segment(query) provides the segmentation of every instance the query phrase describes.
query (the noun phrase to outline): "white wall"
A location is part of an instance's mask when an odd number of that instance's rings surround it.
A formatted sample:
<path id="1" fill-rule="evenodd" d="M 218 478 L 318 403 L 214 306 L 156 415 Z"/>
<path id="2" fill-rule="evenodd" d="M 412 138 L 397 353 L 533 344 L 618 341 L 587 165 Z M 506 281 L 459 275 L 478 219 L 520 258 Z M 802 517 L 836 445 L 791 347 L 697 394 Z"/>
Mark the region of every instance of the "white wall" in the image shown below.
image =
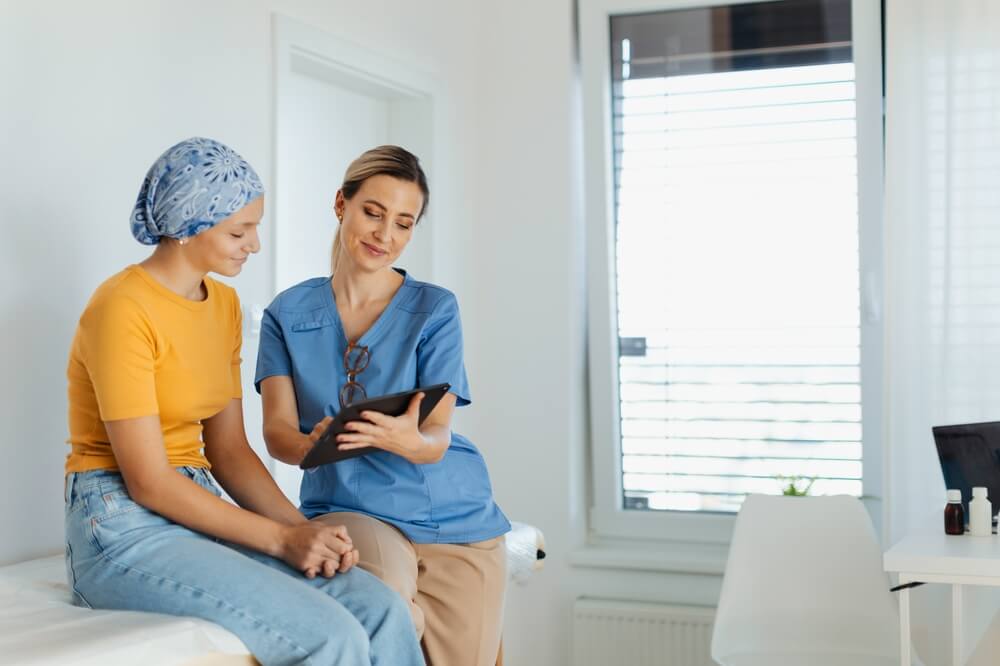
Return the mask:
<path id="1" fill-rule="evenodd" d="M 462 300 L 467 341 L 467 362 L 477 407 L 466 431 L 485 450 L 501 505 L 512 518 L 538 525 L 545 531 L 549 554 L 544 571 L 527 586 L 510 588 L 505 629 L 505 655 L 511 664 L 553 665 L 570 663 L 571 605 L 576 596 L 588 596 L 715 606 L 722 577 L 572 567 L 568 559 L 583 537 L 586 424 L 584 357 L 584 267 L 579 95 L 574 52 L 575 17 L 571 0 L 539 3 L 525 0 L 488 4 L 483 19 L 480 110 L 481 146 L 473 169 L 479 177 L 477 210 L 469 225 L 475 233 L 465 255 L 462 272 L 470 282 Z"/>
<path id="2" fill-rule="evenodd" d="M 321 238 L 329 239 L 336 226 L 336 219 L 332 214 L 334 195 L 315 197 L 316 192 L 328 191 L 339 183 L 347 164 L 365 150 L 385 143 L 388 124 L 388 105 L 386 101 L 338 87 L 313 77 L 291 72 L 288 85 L 291 102 L 287 104 L 288 118 L 282 120 L 290 130 L 286 134 L 289 173 L 281 177 L 288 177 L 289 214 L 285 224 L 285 253 L 289 255 L 284 275 L 278 270 L 275 287 L 279 291 L 312 277 L 329 272 L 332 242 L 315 242 Z M 349 134 L 342 130 L 345 126 L 353 128 Z"/>
<path id="3" fill-rule="evenodd" d="M 887 481 L 889 542 L 894 542 L 916 529 L 939 528 L 945 488 L 931 435 L 931 426 L 996 420 L 1000 401 L 1000 335 L 994 322 L 1000 317 L 1000 273 L 996 251 L 1000 196 L 997 184 L 996 154 L 1000 143 L 1000 102 L 994 85 L 1000 72 L 1000 51 L 995 42 L 1000 23 L 1000 6 L 989 0 L 964 0 L 947 4 L 928 0 L 889 0 L 886 5 L 886 105 L 887 373 Z M 964 594 L 964 642 L 971 666 L 996 663 L 1000 636 L 1000 590 L 969 586 Z M 913 594 L 913 632 L 919 653 L 928 666 L 949 663 L 951 643 L 948 623 L 949 589 L 929 584 Z"/>
<path id="4" fill-rule="evenodd" d="M 165 146 L 197 133 L 229 142 L 255 165 L 267 185 L 272 185 L 273 143 L 270 12 L 275 10 L 401 60 L 441 81 L 446 103 L 434 136 L 446 135 L 450 148 L 440 155 L 432 190 L 435 279 L 456 291 L 462 304 L 474 405 L 461 413 L 457 425 L 484 450 L 501 504 L 511 518 L 539 525 L 546 533 L 550 558 L 530 586 L 510 588 L 504 647 L 508 664 L 551 666 L 569 663 L 571 600 L 580 595 L 714 605 L 720 577 L 571 567 L 568 556 L 583 537 L 585 414 L 583 267 L 579 132 L 571 0 L 463 3 L 447 1 L 343 3 L 318 0 L 133 2 L 68 2 L 0 3 L 0 213 L 4 241 L 0 292 L 5 315 L 0 360 L 5 370 L 0 447 L 4 510 L 0 516 L 0 564 L 60 550 L 62 542 L 62 464 L 66 449 L 64 360 L 77 318 L 93 288 L 111 273 L 146 254 L 128 233 L 127 218 L 144 171 Z M 272 258 L 266 245 L 234 283 L 245 303 L 267 303 L 272 294 Z M 248 431 L 259 446 L 259 400 L 247 391 Z M 245 351 L 244 376 L 250 376 L 256 352 L 252 340 Z"/>
<path id="5" fill-rule="evenodd" d="M 481 147 L 475 167 L 479 177 L 477 212 L 470 224 L 474 234 L 464 264 L 474 298 L 462 298 L 466 335 L 466 358 L 475 403 L 480 406 L 466 430 L 486 453 L 499 502 L 510 517 L 539 526 L 546 534 L 549 555 L 543 572 L 528 587 L 509 589 L 505 631 L 505 655 L 511 664 L 568 664 L 570 605 L 574 594 L 568 560 L 573 538 L 572 473 L 583 455 L 582 380 L 579 363 L 582 359 L 582 266 L 573 261 L 582 246 L 582 218 L 578 213 L 579 187 L 573 182 L 574 128 L 571 2 L 513 1 L 491 5 L 485 12 L 481 68 Z"/>
<path id="6" fill-rule="evenodd" d="M 145 170 L 164 148 L 188 135 L 207 135 L 231 144 L 257 168 L 266 185 L 272 186 L 273 153 L 271 11 L 278 11 L 438 76 L 448 99 L 444 111 L 453 149 L 439 156 L 436 199 L 451 215 L 435 222 L 447 248 L 447 226 L 472 215 L 464 165 L 474 149 L 475 90 L 470 53 L 476 36 L 467 27 L 478 25 L 476 6 L 442 1 L 417 3 L 236 0 L 205 2 L 185 0 L 169 2 L 3 2 L 0 6 L 0 224 L 4 240 L 0 297 L 4 313 L 0 364 L 5 369 L 0 417 L 0 479 L 4 500 L 0 531 L 0 564 L 62 549 L 62 465 L 66 451 L 65 361 L 76 321 L 93 289 L 107 276 L 148 254 L 128 233 L 128 217 Z M 267 303 L 272 296 L 273 262 L 265 236 L 264 247 L 234 282 L 244 303 Z M 259 447 L 259 400 L 249 391 L 245 403 L 251 437 Z M 252 339 L 245 350 L 244 376 L 249 380 L 257 351 Z M 334 183 L 317 197 L 331 201 Z"/>

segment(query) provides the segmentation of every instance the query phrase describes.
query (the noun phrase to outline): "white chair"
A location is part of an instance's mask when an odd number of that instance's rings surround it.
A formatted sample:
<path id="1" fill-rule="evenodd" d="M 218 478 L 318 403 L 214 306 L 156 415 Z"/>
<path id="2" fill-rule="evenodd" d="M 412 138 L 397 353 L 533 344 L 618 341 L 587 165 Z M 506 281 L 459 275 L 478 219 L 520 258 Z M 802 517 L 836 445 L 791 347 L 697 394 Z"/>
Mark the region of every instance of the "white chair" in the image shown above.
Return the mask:
<path id="1" fill-rule="evenodd" d="M 882 567 L 882 554 L 870 520 L 860 501 L 849 496 L 795 497 L 753 495 L 747 498 L 736 521 L 712 638 L 712 658 L 723 666 L 899 666 L 899 608 Z"/>

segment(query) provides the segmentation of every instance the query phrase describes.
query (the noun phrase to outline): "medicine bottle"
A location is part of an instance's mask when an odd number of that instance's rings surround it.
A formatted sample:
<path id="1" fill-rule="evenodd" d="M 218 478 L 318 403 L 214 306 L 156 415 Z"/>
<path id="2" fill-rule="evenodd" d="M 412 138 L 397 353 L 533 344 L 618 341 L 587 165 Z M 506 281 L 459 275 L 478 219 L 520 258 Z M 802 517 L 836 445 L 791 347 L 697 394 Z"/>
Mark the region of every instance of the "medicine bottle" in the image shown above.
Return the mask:
<path id="1" fill-rule="evenodd" d="M 973 496 L 969 506 L 969 533 L 973 536 L 991 536 L 992 532 L 992 514 L 991 503 L 988 498 L 988 491 L 986 487 L 978 487 L 973 487 Z"/>
<path id="2" fill-rule="evenodd" d="M 963 535 L 965 530 L 965 519 L 960 490 L 947 490 L 947 502 L 944 512 L 944 517 L 945 533 L 949 535 Z"/>

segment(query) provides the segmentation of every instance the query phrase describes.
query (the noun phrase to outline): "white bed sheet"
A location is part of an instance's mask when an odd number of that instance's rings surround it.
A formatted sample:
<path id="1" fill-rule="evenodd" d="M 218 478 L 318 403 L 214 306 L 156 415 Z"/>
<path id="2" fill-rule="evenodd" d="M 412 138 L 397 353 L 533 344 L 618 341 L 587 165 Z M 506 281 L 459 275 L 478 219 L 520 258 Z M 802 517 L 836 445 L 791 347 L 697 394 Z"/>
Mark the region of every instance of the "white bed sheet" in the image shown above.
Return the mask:
<path id="1" fill-rule="evenodd" d="M 62 555 L 0 567 L 0 665 L 147 666 L 205 666 L 212 664 L 255 663 L 243 643 L 233 634 L 216 624 L 199 619 L 138 612 L 93 610 L 72 606 Z M 523 585 L 544 562 L 535 556 L 544 546 L 544 539 L 537 528 L 514 522 L 513 529 L 507 536 L 508 572 L 515 581 Z"/>
<path id="2" fill-rule="evenodd" d="M 206 655 L 249 655 L 248 650 L 235 635 L 215 624 L 199 619 L 138 612 L 92 610 L 73 606 L 65 575 L 64 558 L 56 556 L 0 567 L 0 664 L 69 664 L 87 666 L 163 666 L 188 663 Z"/>

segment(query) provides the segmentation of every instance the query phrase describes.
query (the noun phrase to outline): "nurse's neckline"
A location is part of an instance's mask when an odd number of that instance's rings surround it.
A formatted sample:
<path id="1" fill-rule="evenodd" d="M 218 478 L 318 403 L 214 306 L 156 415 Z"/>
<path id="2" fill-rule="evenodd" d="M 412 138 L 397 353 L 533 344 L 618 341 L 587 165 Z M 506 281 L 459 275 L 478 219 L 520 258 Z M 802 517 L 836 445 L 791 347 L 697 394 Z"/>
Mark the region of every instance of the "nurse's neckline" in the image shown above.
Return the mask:
<path id="1" fill-rule="evenodd" d="M 384 298 L 372 299 L 357 309 L 365 309 L 375 303 L 383 303 L 387 305 L 406 281 L 406 275 L 404 270 L 393 267 L 392 271 L 397 274 L 393 277 L 393 281 L 398 280 L 393 287 L 391 292 Z M 335 276 L 331 276 L 327 281 L 330 289 L 332 290 L 335 302 L 339 302 L 334 284 Z M 343 301 L 348 306 L 354 308 L 348 298 Z"/>
<path id="2" fill-rule="evenodd" d="M 372 324 L 362 333 L 353 340 L 353 344 L 360 345 L 370 345 L 378 339 L 379 331 L 383 328 L 388 317 L 395 308 L 402 294 L 404 288 L 411 279 L 409 275 L 404 269 L 393 267 L 392 269 L 403 278 L 399 285 L 393 293 L 385 307 Z M 328 287 L 325 291 L 327 298 L 327 305 L 330 310 L 337 327 L 339 331 L 348 344 L 352 343 L 345 330 L 337 304 L 335 292 L 333 286 L 333 275 L 327 281 Z"/>

